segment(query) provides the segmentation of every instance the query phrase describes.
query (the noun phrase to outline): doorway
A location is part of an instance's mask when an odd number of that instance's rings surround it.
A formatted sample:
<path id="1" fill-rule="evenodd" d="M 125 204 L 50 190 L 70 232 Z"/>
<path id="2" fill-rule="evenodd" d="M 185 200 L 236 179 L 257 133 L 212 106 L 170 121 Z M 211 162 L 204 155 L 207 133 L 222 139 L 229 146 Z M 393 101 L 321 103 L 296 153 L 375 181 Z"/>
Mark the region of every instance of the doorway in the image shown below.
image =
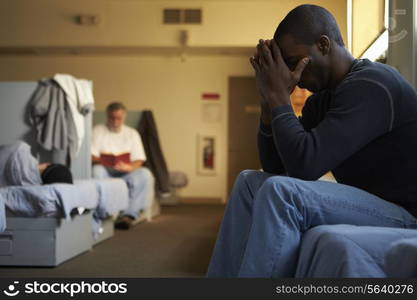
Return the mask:
<path id="1" fill-rule="evenodd" d="M 261 168 L 258 156 L 257 145 L 257 134 L 259 125 L 260 111 L 260 99 L 258 94 L 254 77 L 229 77 L 228 87 L 229 87 L 228 127 L 228 172 L 227 179 L 228 177 L 227 190 L 229 196 L 235 180 L 239 173 L 246 169 L 259 169 Z"/>

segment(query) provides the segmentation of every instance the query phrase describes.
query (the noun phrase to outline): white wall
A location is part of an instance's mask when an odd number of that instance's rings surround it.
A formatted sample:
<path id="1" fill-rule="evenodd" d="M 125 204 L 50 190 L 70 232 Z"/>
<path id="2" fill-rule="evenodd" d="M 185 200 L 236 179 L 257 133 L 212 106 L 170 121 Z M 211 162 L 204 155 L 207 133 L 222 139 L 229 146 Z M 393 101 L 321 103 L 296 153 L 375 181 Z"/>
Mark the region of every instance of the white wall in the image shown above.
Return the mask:
<path id="1" fill-rule="evenodd" d="M 108 103 L 115 100 L 124 101 L 131 110 L 150 109 L 154 111 L 164 153 L 170 170 L 182 170 L 189 176 L 189 185 L 180 192 L 182 197 L 225 198 L 227 181 L 227 155 L 228 77 L 233 76 L 253 76 L 248 60 L 248 55 L 210 55 L 188 56 L 183 63 L 179 56 L 154 55 L 64 56 L 0 56 L 0 81 L 31 80 L 49 77 L 58 72 L 71 74 L 77 77 L 91 79 L 94 83 L 94 92 L 97 110 L 103 110 Z M 279 21 L 291 9 L 304 1 L 207 0 L 202 1 L 81 0 L 1 0 L 0 8 L 0 52 L 2 47 L 43 46 L 77 47 L 84 46 L 103 48 L 119 46 L 128 47 L 157 47 L 178 45 L 178 31 L 184 28 L 190 30 L 190 45 L 205 47 L 254 47 L 258 39 L 271 37 Z M 219 137 L 219 169 L 216 176 L 202 176 L 197 174 L 197 133 L 212 132 Z M 163 7 L 203 7 L 203 26 L 161 26 L 161 11 Z M 206 124 L 201 121 L 201 96 L 203 92 L 219 93 L 222 119 L 216 124 Z M 346 0 L 323 0 L 310 2 L 323 5 L 334 13 L 339 22 L 343 35 L 346 36 Z M 80 13 L 96 13 L 102 15 L 103 21 L 98 27 L 82 27 L 72 23 L 72 17 Z"/>
<path id="2" fill-rule="evenodd" d="M 352 45 L 352 52 L 355 57 L 362 55 L 364 52 L 384 30 L 384 0 L 353 0 L 352 7 L 353 22 L 352 27 L 353 38 Z"/>
<path id="3" fill-rule="evenodd" d="M 170 58 L 158 57 L 9 57 L 0 59 L 0 64 L 3 70 L 0 74 L 0 81 L 11 81 L 20 80 L 29 81 L 51 76 L 58 72 L 69 73 L 80 78 L 87 78 L 93 80 L 97 110 L 104 110 L 106 105 L 111 101 L 118 100 L 125 102 L 130 110 L 151 109 L 154 113 L 164 153 L 170 170 L 180 170 L 185 172 L 190 180 L 189 186 L 179 193 L 184 197 L 208 197 L 223 198 L 226 192 L 226 168 L 227 98 L 227 88 L 228 76 L 247 76 L 252 74 L 246 57 L 191 57 L 182 63 L 179 57 Z M 197 176 L 197 133 L 212 132 L 219 136 L 219 171 L 217 176 Z M 222 120 L 216 124 L 204 124 L 201 120 L 201 96 L 202 92 L 215 92 L 221 95 L 220 101 Z"/>
<path id="4" fill-rule="evenodd" d="M 156 0 L 152 1 L 138 0 L 52 0 L 1 0 L 0 5 L 1 16 L 0 21 L 0 46 L 81 46 L 85 45 L 92 46 L 178 46 L 178 33 L 180 29 L 188 29 L 190 33 L 190 46 L 253 46 L 260 37 L 268 38 L 272 36 L 280 20 L 294 7 L 305 2 L 297 0 L 221 0 L 165 1 Z M 162 25 L 162 8 L 203 8 L 203 25 Z M 325 6 L 336 16 L 344 36 L 346 32 L 346 0 L 316 0 L 309 3 Z M 97 26 L 80 26 L 74 23 L 73 17 L 79 14 L 96 14 L 101 16 L 102 22 Z"/>

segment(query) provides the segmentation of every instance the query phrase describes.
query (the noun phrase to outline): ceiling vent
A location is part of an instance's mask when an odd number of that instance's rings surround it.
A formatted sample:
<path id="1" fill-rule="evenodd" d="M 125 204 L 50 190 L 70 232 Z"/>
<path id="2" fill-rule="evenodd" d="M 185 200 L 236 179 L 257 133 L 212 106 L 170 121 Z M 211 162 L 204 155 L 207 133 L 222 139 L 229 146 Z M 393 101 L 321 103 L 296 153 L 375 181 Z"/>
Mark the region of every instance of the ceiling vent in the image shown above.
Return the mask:
<path id="1" fill-rule="evenodd" d="M 179 9 L 164 9 L 163 14 L 163 18 L 164 24 L 181 24 L 181 10 Z"/>
<path id="2" fill-rule="evenodd" d="M 185 24 L 201 24 L 202 20 L 202 13 L 201 9 L 184 9 L 183 12 L 184 19 L 183 20 Z"/>
<path id="3" fill-rule="evenodd" d="M 166 24 L 201 24 L 202 22 L 202 10 L 200 9 L 164 9 L 163 12 L 163 23 Z"/>

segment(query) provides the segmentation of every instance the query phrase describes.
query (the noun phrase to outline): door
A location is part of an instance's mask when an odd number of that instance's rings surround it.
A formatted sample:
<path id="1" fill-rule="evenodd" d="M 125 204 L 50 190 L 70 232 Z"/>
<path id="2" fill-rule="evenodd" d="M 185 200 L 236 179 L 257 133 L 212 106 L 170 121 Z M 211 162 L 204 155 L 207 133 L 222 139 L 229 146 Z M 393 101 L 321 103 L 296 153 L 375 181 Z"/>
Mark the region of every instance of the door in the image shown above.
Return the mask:
<path id="1" fill-rule="evenodd" d="M 261 168 L 258 156 L 257 145 L 257 135 L 259 123 L 260 111 L 260 101 L 256 86 L 254 77 L 229 77 L 229 86 L 228 133 L 229 137 L 228 142 L 228 193 L 229 195 L 236 177 L 242 170 L 249 169 L 259 169 Z"/>

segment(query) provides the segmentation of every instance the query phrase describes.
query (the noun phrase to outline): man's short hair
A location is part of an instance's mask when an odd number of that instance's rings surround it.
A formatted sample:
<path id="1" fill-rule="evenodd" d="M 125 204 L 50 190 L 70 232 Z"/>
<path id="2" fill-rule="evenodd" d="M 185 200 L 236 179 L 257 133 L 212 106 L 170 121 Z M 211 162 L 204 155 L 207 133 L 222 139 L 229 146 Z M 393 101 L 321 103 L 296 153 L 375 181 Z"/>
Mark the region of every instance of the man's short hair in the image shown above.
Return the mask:
<path id="1" fill-rule="evenodd" d="M 64 183 L 73 184 L 73 179 L 72 174 L 70 170 L 67 166 L 60 164 L 51 164 L 42 172 L 41 177 L 43 184 L 60 183 Z"/>
<path id="2" fill-rule="evenodd" d="M 107 107 L 106 110 L 107 113 L 114 111 L 119 110 L 127 111 L 127 110 L 124 104 L 120 102 L 114 102 L 110 103 Z"/>
<path id="3" fill-rule="evenodd" d="M 275 41 L 287 34 L 289 34 L 294 37 L 297 43 L 311 45 L 319 40 L 320 36 L 325 35 L 335 42 L 340 46 L 344 46 L 343 39 L 336 21 L 332 14 L 324 8 L 316 5 L 305 4 L 297 7 L 290 11 L 287 15 L 281 22 L 275 32 L 274 37 Z"/>

